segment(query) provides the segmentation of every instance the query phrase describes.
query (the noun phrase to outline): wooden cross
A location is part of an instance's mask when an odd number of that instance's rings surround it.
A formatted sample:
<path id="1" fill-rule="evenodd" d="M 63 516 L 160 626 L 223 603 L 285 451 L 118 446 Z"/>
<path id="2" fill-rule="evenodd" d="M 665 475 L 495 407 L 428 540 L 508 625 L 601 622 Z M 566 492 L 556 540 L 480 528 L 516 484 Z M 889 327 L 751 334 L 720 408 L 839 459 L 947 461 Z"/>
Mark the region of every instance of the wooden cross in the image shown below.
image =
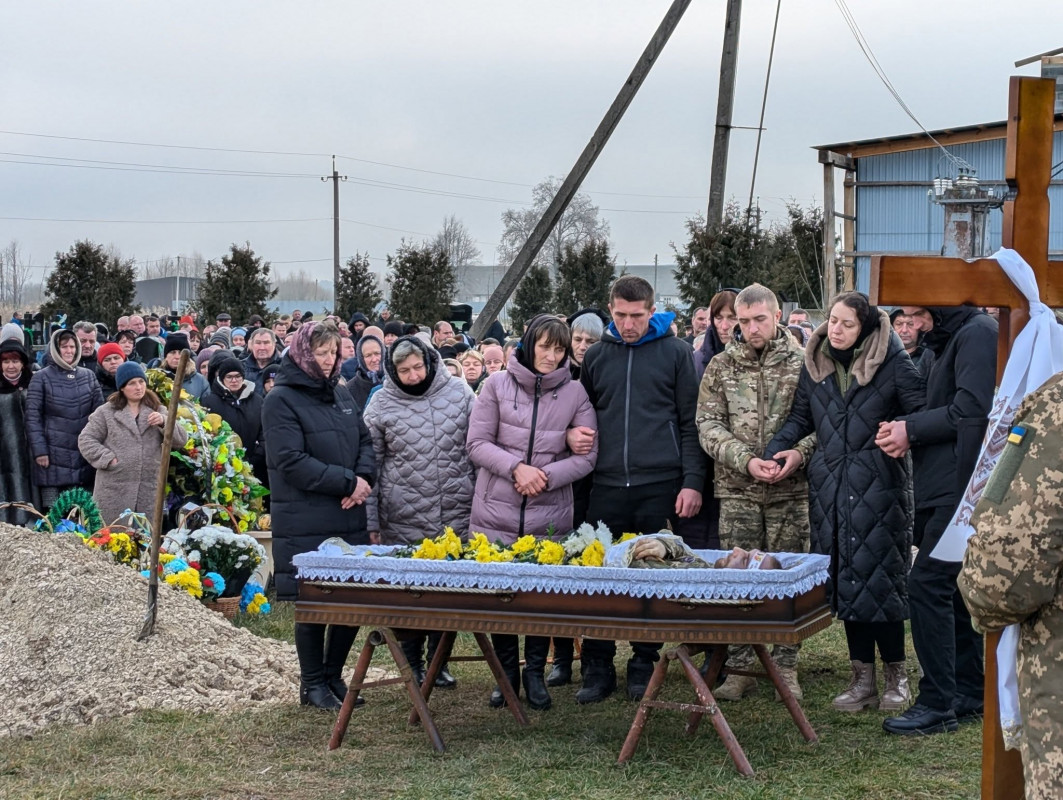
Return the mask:
<path id="1" fill-rule="evenodd" d="M 1010 198 L 1004 203 L 1002 246 L 1016 250 L 1031 266 L 1036 276 L 1042 302 L 1051 307 L 1063 307 L 1063 270 L 1050 270 L 1048 260 L 1049 214 L 1048 188 L 1051 169 L 1055 80 L 1013 76 L 1010 81 L 1005 174 Z M 886 305 L 957 306 L 965 304 L 1000 307 L 997 371 L 998 385 L 1014 339 L 1029 320 L 1028 303 L 994 259 L 981 259 L 970 262 L 960 259 L 932 257 L 873 256 L 871 268 L 871 302 Z M 1005 751 L 1000 728 L 997 683 L 996 649 L 1000 634 L 986 636 L 982 775 L 981 800 L 1019 800 L 1024 795 L 1022 767 L 1018 751 Z"/>

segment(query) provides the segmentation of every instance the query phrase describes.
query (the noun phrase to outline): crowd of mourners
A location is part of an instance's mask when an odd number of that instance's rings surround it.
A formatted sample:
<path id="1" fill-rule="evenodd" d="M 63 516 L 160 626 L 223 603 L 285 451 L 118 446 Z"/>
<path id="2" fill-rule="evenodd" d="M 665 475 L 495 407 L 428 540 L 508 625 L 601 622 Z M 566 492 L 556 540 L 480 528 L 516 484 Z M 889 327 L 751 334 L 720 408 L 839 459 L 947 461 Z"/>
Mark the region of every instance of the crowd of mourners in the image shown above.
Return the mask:
<path id="1" fill-rule="evenodd" d="M 294 313 L 268 321 L 254 315 L 239 326 L 224 312 L 207 326 L 192 313 L 167 332 L 156 315 L 121 316 L 114 328 L 86 320 L 54 331 L 38 355 L 17 322 L 0 333 L 0 502 L 23 502 L 44 510 L 68 487 L 92 489 L 106 521 L 128 510 L 150 512 L 167 413 L 147 384 L 146 369 L 159 369 L 238 432 L 257 476 L 270 487 L 277 600 L 296 599 L 292 557 L 336 535 L 353 544 L 415 544 L 450 527 L 462 537 L 477 531 L 504 543 L 602 521 L 613 533 L 671 531 L 691 548 L 828 554 L 830 602 L 847 638 L 852 676 L 832 702 L 840 712 L 879 708 L 898 712 L 882 724 L 892 734 L 943 732 L 982 714 L 982 643 L 956 590 L 959 565 L 930 559 L 974 467 L 994 389 L 997 321 L 983 309 L 904 307 L 887 314 L 856 292 L 842 293 L 818 316 L 794 308 L 784 322 L 776 294 L 760 284 L 719 292 L 684 325 L 655 307 L 654 287 L 629 274 L 614 281 L 607 308 L 537 316 L 511 339 L 498 323 L 478 342 L 446 320 L 424 325 L 357 313 L 348 321 Z M 572 681 L 572 640 L 552 640 L 526 636 L 523 672 L 518 637 L 495 635 L 492 641 L 509 683 L 536 710 L 552 705 L 548 688 Z M 335 709 L 347 692 L 341 675 L 357 629 L 297 623 L 302 703 Z M 617 690 L 616 642 L 584 639 L 578 703 L 599 702 Z M 752 648 L 733 647 L 716 698 L 737 702 L 757 689 Z M 632 642 L 626 666 L 626 694 L 641 699 L 660 654 L 660 645 Z M 427 631 L 402 643 L 408 661 L 421 681 L 441 636 Z M 778 645 L 772 655 L 788 688 L 800 700 L 800 647 Z M 921 672 L 914 705 L 905 655 L 905 620 L 909 620 Z M 0 519 L 23 523 L 25 513 L 13 506 L 0 511 Z M 444 664 L 435 685 L 452 688 L 457 681 Z M 507 699 L 497 686 L 488 703 L 502 707 Z M 184 373 L 176 374 L 184 350 L 193 356 Z"/>

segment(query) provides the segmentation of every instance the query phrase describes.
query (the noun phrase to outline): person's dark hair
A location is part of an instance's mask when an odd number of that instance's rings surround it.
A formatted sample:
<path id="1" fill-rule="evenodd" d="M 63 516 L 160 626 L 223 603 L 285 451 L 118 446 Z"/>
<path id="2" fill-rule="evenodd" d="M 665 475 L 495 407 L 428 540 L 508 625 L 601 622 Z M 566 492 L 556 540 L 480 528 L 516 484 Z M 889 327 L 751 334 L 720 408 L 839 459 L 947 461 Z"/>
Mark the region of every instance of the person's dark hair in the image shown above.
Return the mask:
<path id="1" fill-rule="evenodd" d="M 714 319 L 724 311 L 729 309 L 733 313 L 735 313 L 735 301 L 738 294 L 734 292 L 726 289 L 714 295 L 710 302 L 709 307 L 710 318 Z"/>
<path id="2" fill-rule="evenodd" d="M 145 321 L 160 321 L 160 317 L 154 313 L 152 313 L 144 317 Z"/>
<path id="3" fill-rule="evenodd" d="M 157 394 L 152 389 L 146 389 L 143 397 L 141 403 L 154 411 L 158 411 L 162 404 Z M 117 391 L 108 396 L 107 401 L 115 410 L 121 410 L 128 407 L 129 401 L 121 391 Z"/>
<path id="4" fill-rule="evenodd" d="M 800 307 L 796 307 L 790 311 L 788 317 L 788 321 L 795 314 L 801 314 L 807 317 L 809 315 L 808 311 Z"/>
<path id="5" fill-rule="evenodd" d="M 533 351 L 539 340 L 545 335 L 546 339 L 545 343 L 546 347 L 560 346 L 565 348 L 566 359 L 571 359 L 572 355 L 571 346 L 571 330 L 566 322 L 548 314 L 542 314 L 533 318 L 529 324 L 521 340 L 518 359 L 527 369 L 534 369 L 534 356 Z"/>
<path id="6" fill-rule="evenodd" d="M 611 305 L 617 298 L 629 302 L 644 302 L 649 308 L 655 304 L 655 294 L 654 287 L 643 278 L 630 274 L 621 276 L 614 281 L 610 289 L 609 301 Z"/>
<path id="7" fill-rule="evenodd" d="M 873 317 L 877 320 L 877 314 L 872 314 L 872 307 L 867 296 L 862 293 L 854 291 L 847 291 L 835 295 L 831 300 L 828 307 L 828 311 L 839 303 L 853 309 L 862 327 Z"/>
<path id="8" fill-rule="evenodd" d="M 115 342 L 119 342 L 123 339 L 128 339 L 133 342 L 138 338 L 136 332 L 130 329 L 124 329 L 126 330 L 121 330 L 116 333 L 114 338 Z"/>

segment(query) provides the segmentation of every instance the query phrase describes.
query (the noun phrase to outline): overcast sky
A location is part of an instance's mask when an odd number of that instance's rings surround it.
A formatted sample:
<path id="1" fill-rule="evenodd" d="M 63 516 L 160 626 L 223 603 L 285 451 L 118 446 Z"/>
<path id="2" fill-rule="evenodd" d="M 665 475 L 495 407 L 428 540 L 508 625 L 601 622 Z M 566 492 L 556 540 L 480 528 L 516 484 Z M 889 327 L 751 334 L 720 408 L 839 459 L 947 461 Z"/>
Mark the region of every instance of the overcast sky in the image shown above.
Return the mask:
<path id="1" fill-rule="evenodd" d="M 246 240 L 282 274 L 304 268 L 317 278 L 331 277 L 332 201 L 329 154 L 341 155 L 341 254 L 368 250 L 378 271 L 404 235 L 417 241 L 433 234 L 447 215 L 458 215 L 478 240 L 483 263 L 495 263 L 502 210 L 530 201 L 532 185 L 546 177 L 566 175 L 669 6 L 669 0 L 347 0 L 343 2 L 179 2 L 1 0 L 0 43 L 0 246 L 16 238 L 32 264 L 46 265 L 81 237 L 108 244 L 141 261 L 194 253 L 215 259 Z M 684 239 L 684 221 L 706 205 L 725 1 L 695 0 L 583 186 L 608 218 L 619 263 L 672 263 L 670 242 Z M 849 0 L 850 9 L 898 92 L 928 129 L 1000 120 L 1005 116 L 1009 74 L 1037 75 L 1037 64 L 1015 70 L 1012 62 L 1062 45 L 1060 1 Z M 805 205 L 822 201 L 822 171 L 812 145 L 913 132 L 916 128 L 878 81 L 832 0 L 783 0 L 755 195 L 769 216 L 779 216 L 790 197 Z M 759 115 L 775 6 L 774 0 L 746 0 L 743 13 L 734 124 L 754 127 Z M 756 134 L 739 130 L 732 135 L 727 193 L 746 204 Z M 276 155 L 99 143 L 48 136 L 281 153 Z M 166 173 L 174 167 L 272 173 L 276 177 Z"/>

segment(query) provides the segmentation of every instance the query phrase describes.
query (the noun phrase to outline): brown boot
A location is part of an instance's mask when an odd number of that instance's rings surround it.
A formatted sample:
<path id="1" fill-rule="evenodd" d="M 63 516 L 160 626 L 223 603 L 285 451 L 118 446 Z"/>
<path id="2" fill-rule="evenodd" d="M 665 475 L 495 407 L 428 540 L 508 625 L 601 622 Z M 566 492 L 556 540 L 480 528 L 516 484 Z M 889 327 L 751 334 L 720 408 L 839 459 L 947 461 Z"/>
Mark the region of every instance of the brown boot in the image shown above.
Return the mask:
<path id="1" fill-rule="evenodd" d="M 876 681 L 875 664 L 862 662 L 851 660 L 852 674 L 848 687 L 840 694 L 834 698 L 832 705 L 834 709 L 847 712 L 857 712 L 867 708 L 877 708 L 879 704 Z"/>
<path id="2" fill-rule="evenodd" d="M 798 702 L 804 701 L 803 692 L 798 680 L 796 667 L 777 667 L 785 684 L 789 689 Z M 775 696 L 775 700 L 782 700 L 781 696 L 776 689 Z"/>
<path id="3" fill-rule="evenodd" d="M 911 705 L 912 699 L 906 669 L 906 662 L 901 661 L 892 663 L 884 663 L 885 679 L 885 687 L 879 707 L 881 710 L 904 711 Z"/>
<path id="4" fill-rule="evenodd" d="M 731 674 L 727 677 L 723 684 L 713 691 L 713 695 L 717 700 L 732 701 L 738 701 L 755 691 L 757 686 L 757 681 L 755 677 L 736 675 Z"/>

